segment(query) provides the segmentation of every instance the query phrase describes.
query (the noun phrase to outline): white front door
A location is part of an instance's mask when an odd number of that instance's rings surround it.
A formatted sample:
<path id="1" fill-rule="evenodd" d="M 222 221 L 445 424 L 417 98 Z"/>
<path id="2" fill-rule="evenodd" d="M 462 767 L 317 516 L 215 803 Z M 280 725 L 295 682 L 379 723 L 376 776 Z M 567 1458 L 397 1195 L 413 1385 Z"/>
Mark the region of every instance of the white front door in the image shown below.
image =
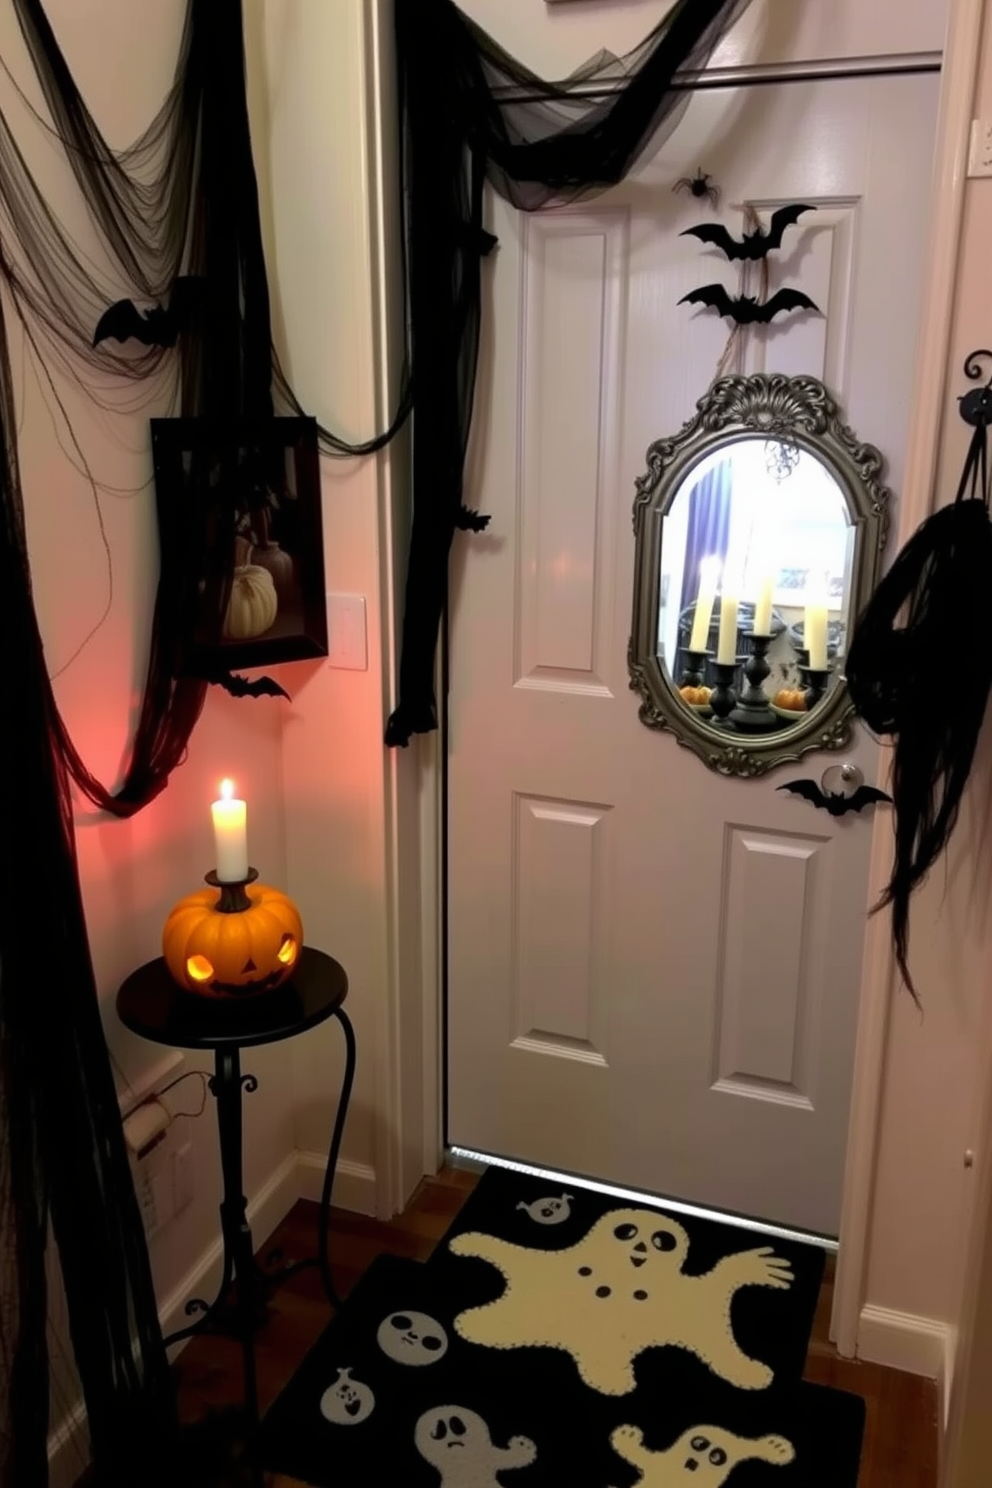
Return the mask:
<path id="1" fill-rule="evenodd" d="M 716 279 L 736 285 L 735 268 L 680 230 L 703 220 L 723 220 L 738 233 L 745 202 L 763 214 L 788 201 L 817 208 L 791 230 L 772 268 L 771 289 L 784 282 L 808 292 L 824 314 L 755 334 L 746 369 L 816 374 L 835 394 L 858 437 L 881 447 L 897 494 L 906 439 L 939 78 L 920 74 L 698 92 L 669 144 L 621 188 L 584 205 L 526 216 L 493 199 L 489 224 L 500 240 L 490 265 L 469 497 L 493 518 L 488 534 L 460 543 L 451 599 L 449 725 L 449 1142 L 829 1234 L 838 1232 L 871 834 L 869 815 L 835 819 L 774 788 L 784 780 L 820 775 L 833 758 L 818 754 L 754 782 L 719 777 L 669 736 L 642 726 L 626 674 L 634 556 L 631 511 L 648 444 L 679 429 L 711 382 L 727 339 L 727 323 L 677 303 L 687 291 Z M 670 188 L 701 165 L 724 191 L 719 214 Z M 847 754 L 873 779 L 875 746 L 862 735 Z"/>

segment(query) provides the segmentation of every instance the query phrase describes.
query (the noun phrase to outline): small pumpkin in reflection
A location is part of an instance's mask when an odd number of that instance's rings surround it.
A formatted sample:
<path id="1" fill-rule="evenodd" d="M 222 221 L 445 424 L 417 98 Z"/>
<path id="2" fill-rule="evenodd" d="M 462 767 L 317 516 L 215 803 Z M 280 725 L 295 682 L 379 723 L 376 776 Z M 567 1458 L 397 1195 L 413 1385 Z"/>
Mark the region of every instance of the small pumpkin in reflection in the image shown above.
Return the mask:
<path id="1" fill-rule="evenodd" d="M 198 891 L 179 901 L 170 913 L 163 930 L 162 954 L 175 981 L 187 990 L 210 996 L 244 996 L 272 990 L 288 978 L 297 964 L 303 942 L 303 928 L 298 910 L 286 894 L 257 882 L 245 888 L 250 907 L 237 913 L 221 913 L 217 908 L 221 892 L 213 887 Z"/>
<path id="2" fill-rule="evenodd" d="M 805 692 L 801 689 L 781 689 L 775 696 L 773 701 L 776 706 L 787 711 L 803 712 L 807 710 L 807 704 Z"/>
<path id="3" fill-rule="evenodd" d="M 698 687 L 687 685 L 679 689 L 680 695 L 686 703 L 692 706 L 702 706 L 708 704 L 710 700 L 711 688 L 704 686 Z"/>

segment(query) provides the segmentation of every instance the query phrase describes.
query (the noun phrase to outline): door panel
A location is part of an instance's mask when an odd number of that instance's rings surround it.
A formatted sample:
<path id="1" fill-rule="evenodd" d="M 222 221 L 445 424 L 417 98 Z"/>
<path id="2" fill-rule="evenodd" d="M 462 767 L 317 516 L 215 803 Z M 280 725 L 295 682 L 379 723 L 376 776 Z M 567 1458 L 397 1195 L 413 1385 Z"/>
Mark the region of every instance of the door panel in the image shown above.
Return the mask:
<path id="1" fill-rule="evenodd" d="M 612 572 L 614 546 L 612 494 L 619 451 L 619 388 L 621 384 L 629 212 L 606 208 L 598 212 L 546 213 L 522 219 L 519 298 L 521 322 L 519 364 L 521 468 L 518 497 L 516 684 L 545 690 L 607 694 L 613 626 L 610 588 L 603 579 Z"/>
<path id="2" fill-rule="evenodd" d="M 807 291 L 825 313 L 752 334 L 742 360 L 746 371 L 813 372 L 832 387 L 857 435 L 882 447 L 895 491 L 901 479 L 937 96 L 936 76 L 906 76 L 696 94 L 673 140 L 630 181 L 595 202 L 526 217 L 493 199 L 489 222 L 501 245 L 493 257 L 472 457 L 472 500 L 494 516 L 489 533 L 460 546 L 452 588 L 449 759 L 449 1139 L 454 1143 L 832 1234 L 838 1228 L 867 883 L 870 818 L 832 818 L 774 790 L 781 780 L 823 773 L 825 755 L 760 780 L 729 780 L 709 771 L 672 737 L 641 726 L 626 672 L 633 571 L 632 501 L 649 442 L 679 429 L 712 379 L 728 341 L 724 322 L 676 303 L 690 289 L 718 278 L 737 292 L 737 267 L 679 232 L 710 215 L 709 206 L 671 193 L 673 180 L 703 164 L 725 189 L 723 219 L 738 231 L 745 201 L 764 213 L 789 200 L 816 206 L 790 233 L 771 267 L 771 292 L 785 282 Z M 876 746 L 861 736 L 846 754 L 872 777 Z"/>

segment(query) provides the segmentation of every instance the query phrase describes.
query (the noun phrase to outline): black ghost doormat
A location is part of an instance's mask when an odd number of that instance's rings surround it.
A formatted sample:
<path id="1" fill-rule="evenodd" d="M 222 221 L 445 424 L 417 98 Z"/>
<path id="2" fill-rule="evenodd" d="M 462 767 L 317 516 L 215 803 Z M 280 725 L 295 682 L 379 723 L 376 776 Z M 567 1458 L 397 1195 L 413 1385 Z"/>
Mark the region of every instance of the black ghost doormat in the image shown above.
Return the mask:
<path id="1" fill-rule="evenodd" d="M 264 1465 L 321 1488 L 715 1488 L 734 1488 L 856 1488 L 864 1419 L 862 1399 L 800 1381 L 825 1259 L 822 1250 L 798 1243 L 773 1242 L 741 1229 L 585 1191 L 566 1192 L 520 1174 L 490 1169 L 427 1264 L 383 1256 L 372 1265 L 262 1423 Z"/>

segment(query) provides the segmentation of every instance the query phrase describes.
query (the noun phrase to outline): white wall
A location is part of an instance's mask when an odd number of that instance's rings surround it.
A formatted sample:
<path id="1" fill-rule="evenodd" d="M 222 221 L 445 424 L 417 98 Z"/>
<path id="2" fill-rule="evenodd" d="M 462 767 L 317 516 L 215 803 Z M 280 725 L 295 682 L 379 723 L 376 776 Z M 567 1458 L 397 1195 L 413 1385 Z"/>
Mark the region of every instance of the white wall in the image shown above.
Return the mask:
<path id="1" fill-rule="evenodd" d="M 951 847 L 913 903 L 911 963 L 925 1009 L 922 1017 L 904 993 L 895 994 L 890 1017 L 873 1202 L 866 1305 L 931 1319 L 949 1328 L 949 1363 L 957 1330 L 968 1321 L 970 1302 L 962 1290 L 976 1180 L 990 1163 L 986 1089 L 992 1070 L 989 1054 L 992 1012 L 989 969 L 992 959 L 992 863 L 988 835 L 992 794 L 992 736 L 987 719 L 973 775 Z M 934 508 L 953 500 L 971 431 L 958 416 L 956 398 L 970 386 L 961 371 L 967 353 L 991 340 L 987 245 L 992 228 L 992 179 L 974 179 L 965 182 L 964 215 L 948 355 L 938 473 L 933 492 Z M 987 3 L 974 116 L 992 110 L 992 43 Z"/>
<path id="2" fill-rule="evenodd" d="M 365 7 L 359 3 L 327 5 L 320 0 L 266 0 L 249 8 L 252 96 L 257 155 L 270 193 L 265 228 L 279 346 L 300 401 L 324 424 L 351 441 L 365 439 L 378 427 L 373 344 L 374 324 L 366 122 Z M 325 565 L 328 591 L 363 595 L 367 603 L 368 669 L 348 672 L 317 662 L 285 667 L 285 682 L 294 699 L 285 719 L 281 781 L 285 811 L 288 885 L 301 908 L 309 940 L 336 956 L 347 969 L 351 987 L 348 1009 L 356 1028 L 359 1052 L 358 1075 L 344 1150 L 351 1203 L 370 1210 L 378 1204 L 376 1102 L 383 1083 L 379 1076 L 380 1017 L 387 981 L 384 707 L 377 460 L 326 460 L 323 464 Z M 338 1029 L 327 1026 L 294 1043 L 291 1052 L 298 1146 L 311 1152 L 324 1149 L 341 1066 Z"/>

